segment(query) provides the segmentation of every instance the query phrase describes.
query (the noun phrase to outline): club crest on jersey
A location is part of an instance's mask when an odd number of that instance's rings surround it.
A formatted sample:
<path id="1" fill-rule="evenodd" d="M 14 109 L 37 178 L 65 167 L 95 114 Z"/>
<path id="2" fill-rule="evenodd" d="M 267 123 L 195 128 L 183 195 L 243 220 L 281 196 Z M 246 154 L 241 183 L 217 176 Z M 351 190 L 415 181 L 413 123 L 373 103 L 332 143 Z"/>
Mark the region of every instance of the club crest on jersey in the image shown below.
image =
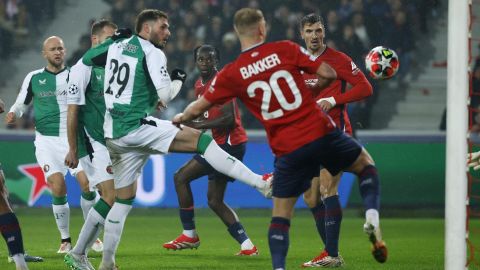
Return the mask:
<path id="1" fill-rule="evenodd" d="M 113 169 L 112 165 L 110 165 L 106 167 L 106 170 L 108 174 L 113 175 Z"/>
<path id="2" fill-rule="evenodd" d="M 45 164 L 43 167 L 43 171 L 46 173 L 49 171 L 50 167 L 48 164 Z"/>
<path id="3" fill-rule="evenodd" d="M 253 52 L 251 55 L 251 57 L 256 57 L 260 54 L 257 52 Z"/>

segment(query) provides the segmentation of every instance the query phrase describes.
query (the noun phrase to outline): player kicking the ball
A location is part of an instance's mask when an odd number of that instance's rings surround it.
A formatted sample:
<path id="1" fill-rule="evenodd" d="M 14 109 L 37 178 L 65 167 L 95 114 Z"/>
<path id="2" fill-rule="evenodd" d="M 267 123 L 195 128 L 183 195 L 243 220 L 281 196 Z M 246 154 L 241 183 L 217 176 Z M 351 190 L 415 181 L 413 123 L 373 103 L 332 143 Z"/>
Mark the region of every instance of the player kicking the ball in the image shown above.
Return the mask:
<path id="1" fill-rule="evenodd" d="M 241 250 L 236 254 L 249 256 L 259 254 L 257 249 L 247 235 L 235 212 L 229 206 L 225 204 L 224 199 L 227 183 L 235 180 L 214 170 L 202 156 L 197 154 L 181 168 L 177 171 L 174 177 L 175 185 L 180 208 L 180 217 L 183 228 L 182 234 L 174 240 L 164 244 L 163 247 L 173 250 L 179 250 L 189 248 L 196 248 L 201 244 L 195 229 L 194 214 L 194 205 L 190 182 L 208 174 L 208 191 L 207 195 L 209 207 L 214 211 L 227 227 L 230 234 L 241 245 Z M 192 121 L 186 125 L 198 129 L 211 129 L 214 138 L 221 148 L 239 160 L 243 159 L 245 152 L 247 136 L 241 122 L 236 100 L 233 99 L 222 106 L 215 106 L 205 113 L 202 121 Z M 195 49 L 194 56 L 197 68 L 200 72 L 200 77 L 195 84 L 195 94 L 198 98 L 206 92 L 217 72 L 217 64 L 219 60 L 219 53 L 215 47 L 208 45 L 204 45 Z"/>
<path id="2" fill-rule="evenodd" d="M 178 128 L 169 121 L 160 120 L 149 115 L 153 110 L 165 105 L 178 94 L 186 75 L 182 70 L 175 70 L 169 75 L 166 67 L 167 63 L 165 55 L 162 50 L 170 35 L 168 17 L 163 11 L 149 9 L 143 11 L 137 16 L 135 28 L 137 34 L 108 46 L 106 53 L 99 50 L 99 55 L 91 55 L 90 61 L 96 66 L 105 66 L 105 75 L 104 96 L 106 107 L 104 133 L 112 162 L 115 182 L 116 196 L 115 202 L 105 219 L 104 240 L 104 251 L 100 269 L 115 269 L 115 254 L 118 247 L 126 219 L 132 207 L 136 192 L 136 180 L 142 172 L 143 167 L 151 154 L 165 154 L 170 152 L 193 153 L 200 153 L 217 171 L 255 187 L 267 195 L 270 191 L 270 182 L 264 180 L 262 175 L 255 174 L 240 161 L 222 150 L 211 137 L 196 130 L 185 126 Z"/>
<path id="3" fill-rule="evenodd" d="M 201 97 L 186 108 L 184 112 L 176 115 L 172 121 L 176 124 L 188 122 L 196 118 L 215 104 L 220 104 L 235 97 L 241 99 L 251 113 L 264 125 L 270 145 L 276 157 L 274 165 L 273 198 L 272 218 L 268 235 L 273 269 L 280 270 L 285 269 L 289 240 L 289 228 L 296 201 L 301 194 L 310 188 L 312 178 L 319 174 L 320 164 L 334 176 L 344 170 L 360 175 L 365 168 L 372 165 L 370 157 L 356 141 L 335 127 L 334 123 L 317 105 L 310 90 L 305 84 L 301 72 L 319 75 L 317 85 L 321 90 L 336 79 L 336 72 L 327 64 L 296 44 L 289 41 L 265 43 L 266 35 L 266 23 L 260 9 L 244 8 L 236 12 L 234 19 L 234 26 L 241 43 L 242 53 L 234 62 L 228 65 L 213 79 L 210 89 Z M 340 257 L 332 257 L 330 267 L 341 266 Z"/>

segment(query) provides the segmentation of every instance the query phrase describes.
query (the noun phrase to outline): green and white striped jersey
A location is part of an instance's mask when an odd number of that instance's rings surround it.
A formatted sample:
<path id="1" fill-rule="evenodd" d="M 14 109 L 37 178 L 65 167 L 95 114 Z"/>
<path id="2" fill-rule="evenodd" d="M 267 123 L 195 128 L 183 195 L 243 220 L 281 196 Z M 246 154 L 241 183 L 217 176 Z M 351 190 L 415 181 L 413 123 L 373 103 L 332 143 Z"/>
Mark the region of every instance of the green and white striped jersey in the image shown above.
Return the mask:
<path id="1" fill-rule="evenodd" d="M 162 91 L 171 92 L 171 81 L 167 69 L 167 60 L 165 54 L 160 49 L 155 47 L 152 43 L 138 36 L 134 35 L 132 37 L 113 44 L 109 47 L 106 61 L 105 74 L 104 94 L 106 109 L 104 128 L 106 138 L 119 138 L 126 135 L 140 126 L 140 120 L 150 114 L 154 110 L 159 99 L 158 91 Z"/>
<path id="2" fill-rule="evenodd" d="M 66 137 L 67 96 L 67 89 L 69 73 L 69 68 L 67 67 L 57 73 L 53 73 L 44 68 L 39 69 L 31 72 L 25 77 L 19 94 L 15 103 L 9 111 L 15 113 L 17 117 L 21 117 L 27 105 L 33 101 L 34 115 L 36 131 L 45 136 L 55 136 Z"/>

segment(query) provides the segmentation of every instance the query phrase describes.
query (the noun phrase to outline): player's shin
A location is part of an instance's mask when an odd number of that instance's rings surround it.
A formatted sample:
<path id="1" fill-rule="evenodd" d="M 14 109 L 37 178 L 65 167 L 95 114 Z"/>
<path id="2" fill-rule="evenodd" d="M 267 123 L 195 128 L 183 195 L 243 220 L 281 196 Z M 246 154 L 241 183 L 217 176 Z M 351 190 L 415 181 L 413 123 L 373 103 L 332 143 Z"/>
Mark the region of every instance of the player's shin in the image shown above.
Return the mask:
<path id="1" fill-rule="evenodd" d="M 10 212 L 2 215 L 0 215 L 0 232 L 5 240 L 7 244 L 9 252 L 15 259 L 15 255 L 19 254 L 22 256 L 17 256 L 20 262 L 23 257 L 24 251 L 22 235 L 19 223 L 17 219 L 15 214 Z"/>
<path id="2" fill-rule="evenodd" d="M 132 207 L 133 202 L 135 198 L 127 199 L 121 199 L 117 198 L 106 218 L 105 222 L 104 235 L 104 248 L 102 261 L 102 265 L 107 266 L 113 266 L 115 263 L 115 254 L 119 244 L 125 222 L 126 219 Z"/>
<path id="3" fill-rule="evenodd" d="M 285 269 L 285 263 L 289 245 L 289 234 L 290 220 L 282 217 L 272 217 L 271 223 L 269 229 L 268 235 L 269 241 L 269 245 L 272 261 L 273 269 Z"/>
<path id="4" fill-rule="evenodd" d="M 67 200 L 67 195 L 59 197 L 52 196 L 52 208 L 56 223 L 61 235 L 62 242 L 71 242 L 69 230 L 70 209 Z"/>
<path id="5" fill-rule="evenodd" d="M 334 195 L 324 199 L 325 209 L 326 213 L 325 214 L 325 221 L 326 243 L 326 249 L 329 256 L 336 257 L 338 256 L 338 246 L 340 229 L 342 218 L 342 211 L 338 195 Z"/>
<path id="6" fill-rule="evenodd" d="M 378 173 L 376 167 L 372 165 L 369 165 L 364 167 L 362 171 L 358 174 L 359 180 L 359 188 L 360 192 L 366 212 L 366 220 L 376 227 L 380 226 L 379 225 L 379 216 L 378 212 L 380 207 L 380 189 L 379 178 Z"/>
<path id="7" fill-rule="evenodd" d="M 254 173 L 240 161 L 234 157 L 230 155 L 220 148 L 211 136 L 205 134 L 201 134 L 198 142 L 197 151 L 202 154 L 209 164 L 216 170 L 222 173 L 238 180 L 248 185 L 256 188 L 260 188 L 265 185 L 265 181 L 262 180 L 262 176 Z"/>
<path id="8" fill-rule="evenodd" d="M 105 223 L 105 219 L 110 211 L 110 206 L 101 198 L 93 207 L 89 212 L 79 235 L 78 241 L 72 251 L 73 253 L 81 255 L 86 254 L 87 247 L 90 247 L 97 238 L 97 237 Z"/>
<path id="9" fill-rule="evenodd" d="M 96 192 L 82 192 L 81 195 L 80 203 L 84 219 L 85 221 L 90 210 L 95 204 Z"/>

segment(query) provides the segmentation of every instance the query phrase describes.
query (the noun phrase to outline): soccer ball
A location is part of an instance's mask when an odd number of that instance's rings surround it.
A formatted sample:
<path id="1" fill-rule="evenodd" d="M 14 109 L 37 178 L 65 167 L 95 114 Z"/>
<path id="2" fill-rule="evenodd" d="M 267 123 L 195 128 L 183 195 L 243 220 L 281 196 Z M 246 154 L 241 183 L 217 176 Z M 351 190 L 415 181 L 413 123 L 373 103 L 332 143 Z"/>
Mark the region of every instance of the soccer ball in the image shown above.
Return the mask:
<path id="1" fill-rule="evenodd" d="M 366 57 L 365 60 L 366 69 L 368 70 L 368 74 L 374 79 L 378 79 L 382 80 L 384 79 L 388 79 L 394 76 L 398 70 L 399 66 L 399 60 L 396 52 L 391 49 L 381 46 L 377 46 L 370 51 Z"/>

